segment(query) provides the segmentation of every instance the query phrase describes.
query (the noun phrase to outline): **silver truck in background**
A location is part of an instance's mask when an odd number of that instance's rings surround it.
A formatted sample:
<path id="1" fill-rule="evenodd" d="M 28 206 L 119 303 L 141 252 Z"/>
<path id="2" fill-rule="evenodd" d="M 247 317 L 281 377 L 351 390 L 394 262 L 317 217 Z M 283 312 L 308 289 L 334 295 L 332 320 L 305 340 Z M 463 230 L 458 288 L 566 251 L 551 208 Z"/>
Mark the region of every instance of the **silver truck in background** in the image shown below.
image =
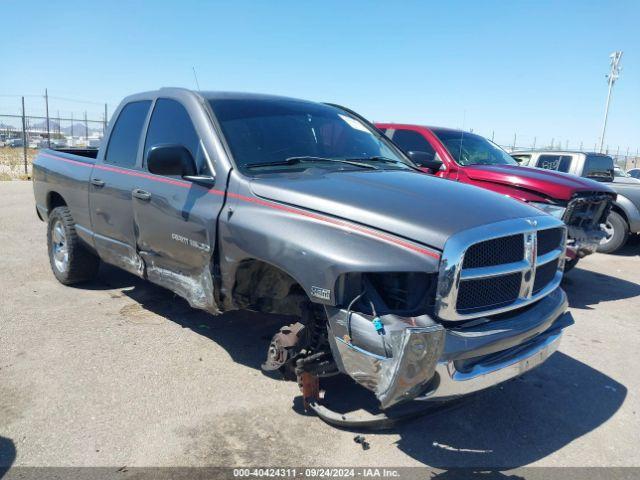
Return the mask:
<path id="1" fill-rule="evenodd" d="M 603 227 L 606 235 L 598 247 L 598 251 L 604 253 L 612 253 L 620 249 L 626 242 L 630 234 L 636 234 L 640 232 L 640 183 L 632 178 L 621 178 L 616 176 L 614 171 L 615 167 L 612 157 L 598 153 L 590 153 L 571 151 L 522 150 L 510 153 L 522 166 L 542 168 L 590 178 L 604 182 L 616 192 L 617 197 Z"/>
<path id="2" fill-rule="evenodd" d="M 265 368 L 299 379 L 305 399 L 315 403 L 319 377 L 343 373 L 374 393 L 384 409 L 412 399 L 437 400 L 453 398 L 493 386 L 542 364 L 558 347 L 563 329 L 573 323 L 561 285 L 567 232 L 562 221 L 526 204 L 489 191 L 417 173 L 414 164 L 385 136 L 360 116 L 340 107 L 275 96 L 163 89 L 127 97 L 115 112 L 100 150 L 42 150 L 34 162 L 33 184 L 38 217 L 48 223 L 48 250 L 53 274 L 65 285 L 93 279 L 102 260 L 178 293 L 194 307 L 216 314 L 240 308 L 284 315 L 283 324 L 266 350 Z"/>

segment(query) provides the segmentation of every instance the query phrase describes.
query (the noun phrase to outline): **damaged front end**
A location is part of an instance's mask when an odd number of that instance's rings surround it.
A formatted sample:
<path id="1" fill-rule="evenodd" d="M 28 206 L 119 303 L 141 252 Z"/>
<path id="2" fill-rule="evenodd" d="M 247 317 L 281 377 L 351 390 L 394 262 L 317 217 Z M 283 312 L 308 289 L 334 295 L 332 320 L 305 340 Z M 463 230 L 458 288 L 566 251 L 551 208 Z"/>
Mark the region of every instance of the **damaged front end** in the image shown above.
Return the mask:
<path id="1" fill-rule="evenodd" d="M 369 315 L 331 307 L 326 308 L 329 318 L 329 343 L 338 369 L 375 394 L 383 410 L 409 400 L 430 401 L 443 401 L 461 397 L 493 386 L 520 375 L 544 363 L 559 347 L 563 329 L 574 323 L 567 310 L 567 296 L 560 288 L 548 295 L 523 311 L 512 311 L 493 318 L 485 317 L 456 326 L 445 328 L 427 315 L 412 317 L 385 315 L 380 317 L 385 329 L 384 337 L 376 332 L 374 319 Z"/>
<path id="2" fill-rule="evenodd" d="M 582 258 L 595 252 L 601 241 L 605 238 L 606 234 L 602 228 L 611 208 L 613 199 L 612 195 L 606 194 L 598 194 L 582 193 L 574 196 L 567 206 L 563 219 L 568 228 L 568 238 L 567 249 L 568 255 L 574 258 Z"/>
<path id="3" fill-rule="evenodd" d="M 384 325 L 385 334 L 381 335 L 376 331 L 373 318 L 367 315 L 334 308 L 326 308 L 329 315 L 329 343 L 339 369 L 350 376 L 357 382 L 375 393 L 383 409 L 413 398 L 422 392 L 434 375 L 437 363 L 444 349 L 445 337 L 445 330 L 441 325 L 434 323 L 427 315 L 407 318 L 390 315 L 384 315 L 380 320 Z M 357 332 L 359 340 L 355 343 L 348 331 Z"/>
<path id="4" fill-rule="evenodd" d="M 338 285 L 343 294 L 337 306 L 324 305 L 328 321 L 328 342 L 337 368 L 361 385 L 374 392 L 383 410 L 410 400 L 448 400 L 487 388 L 517 376 L 543 363 L 558 347 L 563 329 L 573 323 L 569 313 L 566 295 L 559 286 L 562 277 L 566 244 L 566 228 L 560 220 L 548 215 L 532 218 L 516 219 L 460 232 L 450 238 L 444 247 L 438 273 L 398 272 L 353 274 Z"/>
<path id="5" fill-rule="evenodd" d="M 341 287 L 347 308 L 325 306 L 328 322 L 328 338 L 330 347 L 338 369 L 353 378 L 359 384 L 374 392 L 383 409 L 413 398 L 425 390 L 432 378 L 445 346 L 445 328 L 423 312 L 433 309 L 438 273 L 408 272 L 386 272 L 382 273 L 351 274 L 344 277 Z"/>

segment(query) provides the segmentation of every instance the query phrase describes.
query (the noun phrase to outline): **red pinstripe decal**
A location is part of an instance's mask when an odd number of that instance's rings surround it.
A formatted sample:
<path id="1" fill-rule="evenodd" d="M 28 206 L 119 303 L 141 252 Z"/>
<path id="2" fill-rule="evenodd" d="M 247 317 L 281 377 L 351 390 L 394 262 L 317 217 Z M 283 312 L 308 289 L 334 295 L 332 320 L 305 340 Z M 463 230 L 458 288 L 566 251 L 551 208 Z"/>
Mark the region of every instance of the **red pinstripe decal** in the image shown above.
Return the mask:
<path id="1" fill-rule="evenodd" d="M 413 244 L 393 236 L 348 222 L 292 207 L 267 201 L 254 197 L 249 197 L 242 195 L 229 192 L 228 196 L 248 202 L 302 216 L 327 223 L 350 230 L 355 231 L 387 241 L 417 252 L 423 254 L 439 259 L 440 255 L 428 249 Z"/>
<path id="2" fill-rule="evenodd" d="M 251 197 L 230 192 L 226 192 L 229 197 L 266 207 L 309 218 L 349 230 L 365 234 L 403 247 L 407 249 L 439 259 L 440 255 L 436 252 L 382 232 L 341 220 L 300 209 L 268 201 L 255 197 Z M 132 176 L 138 177 L 185 188 L 191 188 L 193 184 L 188 182 L 121 168 L 104 165 L 91 164 L 49 154 L 43 152 L 38 155 L 85 167 L 93 167 L 97 169 Z M 224 191 L 216 189 L 208 189 L 209 194 L 220 196 L 225 195 Z"/>

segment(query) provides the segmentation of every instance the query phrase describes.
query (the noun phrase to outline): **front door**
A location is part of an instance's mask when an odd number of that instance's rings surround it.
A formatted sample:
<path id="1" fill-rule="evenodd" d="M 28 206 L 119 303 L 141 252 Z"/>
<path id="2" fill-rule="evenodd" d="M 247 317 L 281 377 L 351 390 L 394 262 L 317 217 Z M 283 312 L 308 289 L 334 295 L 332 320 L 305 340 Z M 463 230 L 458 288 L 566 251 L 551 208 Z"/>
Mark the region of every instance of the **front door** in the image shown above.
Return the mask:
<path id="1" fill-rule="evenodd" d="M 136 245 L 145 263 L 148 280 L 166 287 L 187 299 L 192 306 L 216 311 L 213 294 L 212 267 L 213 250 L 215 245 L 217 218 L 224 201 L 224 186 L 203 186 L 175 176 L 162 176 L 149 173 L 145 161 L 143 165 L 144 175 L 136 178 L 133 188 L 133 208 L 136 231 Z M 186 108 L 176 100 L 160 98 L 155 103 L 149 124 L 143 154 L 145 160 L 150 149 L 158 145 L 177 144 L 187 148 L 195 159 L 199 175 L 211 175 L 211 166 L 207 160 L 201 140 Z"/>

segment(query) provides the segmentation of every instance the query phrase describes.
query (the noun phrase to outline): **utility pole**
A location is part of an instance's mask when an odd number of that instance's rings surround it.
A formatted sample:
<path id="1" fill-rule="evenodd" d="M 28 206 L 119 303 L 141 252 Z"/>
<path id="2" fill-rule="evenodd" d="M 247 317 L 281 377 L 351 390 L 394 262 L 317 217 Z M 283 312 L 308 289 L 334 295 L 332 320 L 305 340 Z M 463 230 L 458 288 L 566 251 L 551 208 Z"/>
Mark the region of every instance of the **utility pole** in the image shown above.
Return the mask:
<path id="1" fill-rule="evenodd" d="M 50 124 L 49 113 L 48 92 L 46 88 L 45 90 L 45 96 L 46 118 L 47 140 L 47 144 L 48 148 L 51 148 L 50 136 Z"/>
<path id="2" fill-rule="evenodd" d="M 25 174 L 28 174 L 27 159 L 27 130 L 26 123 L 25 106 L 24 95 L 21 99 L 22 103 L 22 122 L 23 144 L 24 170 Z"/>
<path id="3" fill-rule="evenodd" d="M 103 136 L 107 135 L 106 134 L 108 117 L 107 119 L 107 116 L 108 112 L 107 111 L 107 103 L 105 103 L 104 106 L 104 117 L 103 132 Z"/>
<path id="4" fill-rule="evenodd" d="M 89 138 L 88 126 L 87 113 L 85 109 L 84 116 L 85 134 L 85 141 L 88 148 L 88 136 Z"/>
<path id="5" fill-rule="evenodd" d="M 608 82 L 608 91 L 605 109 L 605 113 L 600 140 L 600 146 L 599 150 L 601 153 L 604 144 L 608 115 L 613 85 L 618 78 L 621 69 L 619 65 L 623 52 L 621 51 L 615 51 L 610 56 L 610 72 L 607 76 Z"/>

